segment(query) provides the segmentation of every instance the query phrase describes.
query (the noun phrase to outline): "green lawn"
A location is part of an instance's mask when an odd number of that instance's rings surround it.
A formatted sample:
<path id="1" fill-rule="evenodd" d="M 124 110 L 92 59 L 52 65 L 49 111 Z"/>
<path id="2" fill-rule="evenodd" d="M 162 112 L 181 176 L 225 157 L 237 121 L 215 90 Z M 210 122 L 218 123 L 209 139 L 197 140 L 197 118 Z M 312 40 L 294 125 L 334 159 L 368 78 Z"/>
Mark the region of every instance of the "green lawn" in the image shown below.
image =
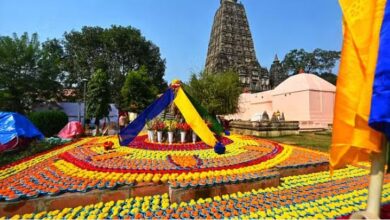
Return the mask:
<path id="1" fill-rule="evenodd" d="M 288 136 L 276 137 L 265 138 L 263 139 L 268 139 L 274 141 L 287 144 L 295 145 L 304 147 L 325 152 L 328 152 L 330 147 L 331 141 L 331 133 L 319 132 L 313 133 L 315 132 L 311 133 L 302 133 L 298 135 L 292 135 Z"/>

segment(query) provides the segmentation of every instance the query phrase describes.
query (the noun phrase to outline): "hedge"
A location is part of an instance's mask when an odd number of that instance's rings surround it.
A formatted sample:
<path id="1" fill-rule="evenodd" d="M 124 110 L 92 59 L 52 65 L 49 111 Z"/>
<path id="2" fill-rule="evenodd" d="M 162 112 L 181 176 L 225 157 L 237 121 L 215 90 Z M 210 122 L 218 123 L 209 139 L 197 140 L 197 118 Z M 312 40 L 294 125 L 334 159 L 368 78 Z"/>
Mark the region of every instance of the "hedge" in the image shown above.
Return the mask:
<path id="1" fill-rule="evenodd" d="M 28 115 L 29 118 L 32 122 L 46 137 L 50 137 L 57 134 L 68 122 L 68 117 L 64 112 L 60 111 L 54 111 L 49 111 L 33 112 Z"/>

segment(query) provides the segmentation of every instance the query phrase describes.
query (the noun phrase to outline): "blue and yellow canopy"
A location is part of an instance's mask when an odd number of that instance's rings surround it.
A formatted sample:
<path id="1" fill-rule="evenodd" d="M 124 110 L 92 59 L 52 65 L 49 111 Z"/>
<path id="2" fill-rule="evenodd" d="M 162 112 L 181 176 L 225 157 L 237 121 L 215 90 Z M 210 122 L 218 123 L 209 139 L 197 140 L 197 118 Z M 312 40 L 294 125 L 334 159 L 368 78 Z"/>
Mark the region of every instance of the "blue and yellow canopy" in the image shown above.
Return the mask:
<path id="1" fill-rule="evenodd" d="M 146 122 L 156 117 L 173 102 L 182 114 L 185 120 L 196 134 L 198 135 L 201 140 L 210 146 L 214 146 L 215 151 L 218 153 L 224 153 L 225 147 L 220 143 L 219 143 L 213 133 L 206 124 L 203 119 L 202 116 L 207 118 L 212 121 L 213 126 L 212 127 L 215 132 L 219 135 L 223 130 L 222 126 L 217 121 L 214 117 L 208 114 L 203 107 L 201 107 L 191 96 L 190 98 L 181 86 L 179 80 L 174 80 L 168 90 L 148 107 L 131 123 L 125 128 L 120 131 L 119 136 L 120 144 L 123 146 L 127 146 L 136 137 L 146 124 Z"/>

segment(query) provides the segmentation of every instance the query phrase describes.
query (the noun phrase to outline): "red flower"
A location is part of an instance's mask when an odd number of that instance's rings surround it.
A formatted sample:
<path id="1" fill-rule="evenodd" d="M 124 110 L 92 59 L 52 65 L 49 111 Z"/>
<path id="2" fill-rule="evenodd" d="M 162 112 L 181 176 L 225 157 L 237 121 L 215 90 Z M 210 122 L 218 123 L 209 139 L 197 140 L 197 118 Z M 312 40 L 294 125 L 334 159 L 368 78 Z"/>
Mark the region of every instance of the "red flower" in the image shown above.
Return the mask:
<path id="1" fill-rule="evenodd" d="M 160 120 L 156 120 L 153 125 L 153 127 L 152 125 L 153 130 L 161 131 L 165 129 L 166 128 L 166 124 L 162 121 Z"/>
<path id="2" fill-rule="evenodd" d="M 178 129 L 182 131 L 187 131 L 191 130 L 191 127 L 186 123 L 178 123 L 177 126 Z"/>

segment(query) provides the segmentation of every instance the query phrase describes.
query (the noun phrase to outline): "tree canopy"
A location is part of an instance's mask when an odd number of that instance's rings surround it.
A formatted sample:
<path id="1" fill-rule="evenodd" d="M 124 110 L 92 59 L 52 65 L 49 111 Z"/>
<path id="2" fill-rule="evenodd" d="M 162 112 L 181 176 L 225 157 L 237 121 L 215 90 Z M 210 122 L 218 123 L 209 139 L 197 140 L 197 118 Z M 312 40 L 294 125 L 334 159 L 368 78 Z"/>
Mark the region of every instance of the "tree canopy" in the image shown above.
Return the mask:
<path id="1" fill-rule="evenodd" d="M 26 33 L 20 36 L 0 36 L 0 109 L 25 113 L 30 111 L 34 104 L 51 100 L 60 101 L 64 100 L 69 101 L 81 100 L 83 96 L 83 80 L 91 80 L 94 73 L 100 70 L 107 75 L 107 87 L 110 92 L 111 101 L 115 102 L 117 106 L 121 106 L 121 91 L 128 73 L 140 71 L 141 67 L 145 67 L 142 71 L 142 76 L 153 89 L 155 94 L 164 90 L 168 86 L 163 78 L 165 70 L 165 60 L 161 58 L 159 48 L 143 36 L 139 30 L 131 27 L 113 26 L 106 28 L 85 26 L 79 31 L 64 32 L 64 40 L 50 39 L 40 44 L 36 32 L 30 36 Z M 139 93 L 137 99 L 149 100 L 149 93 Z M 64 95 L 64 89 L 68 89 L 74 96 Z"/>
<path id="2" fill-rule="evenodd" d="M 102 70 L 98 69 L 93 75 L 88 85 L 87 99 L 86 118 L 95 118 L 96 122 L 103 118 L 109 116 L 110 106 L 110 93 L 108 81 L 108 75 Z"/>
<path id="3" fill-rule="evenodd" d="M 158 92 L 158 87 L 154 86 L 152 80 L 148 76 L 146 67 L 142 66 L 139 70 L 135 71 L 131 71 L 127 74 L 126 79 L 124 85 L 121 90 L 122 101 L 120 106 L 123 110 L 135 112 L 140 112 L 153 102 L 157 96 Z"/>
<path id="4" fill-rule="evenodd" d="M 74 86 L 80 90 L 82 89 L 81 78 L 90 79 L 92 74 L 99 68 L 108 74 L 110 91 L 114 102 L 119 105 L 121 98 L 120 92 L 128 72 L 140 70 L 141 66 L 145 66 L 146 70 L 145 74 L 150 78 L 150 82 L 161 91 L 165 89 L 167 85 L 163 79 L 165 68 L 165 60 L 161 58 L 159 48 L 154 44 L 144 38 L 139 30 L 132 27 L 112 26 L 110 28 L 92 27 L 85 26 L 79 31 L 72 31 L 64 35 L 65 39 L 64 44 L 66 56 L 65 61 L 65 69 L 69 74 L 65 82 L 67 86 Z"/>
<path id="5" fill-rule="evenodd" d="M 339 51 L 324 50 L 316 48 L 313 52 L 307 52 L 303 49 L 295 49 L 286 54 L 282 63 L 284 69 L 290 74 L 297 74 L 301 70 L 308 73 L 312 73 L 317 75 L 331 83 L 335 85 L 336 83 L 337 77 L 332 71 L 339 60 L 341 55 Z"/>
<path id="6" fill-rule="evenodd" d="M 58 80 L 61 74 L 61 62 L 63 58 L 63 51 L 58 40 L 49 40 L 42 44 L 39 42 L 37 33 L 30 36 L 26 33 L 18 37 L 15 33 L 12 37 L 6 36 L 0 36 L 0 109 L 10 111 L 14 111 L 24 113 L 29 111 L 34 103 L 58 98 L 62 87 Z"/>
<path id="7" fill-rule="evenodd" d="M 188 84 L 187 89 L 191 95 L 193 97 L 199 101 L 201 105 L 205 107 L 209 113 L 216 115 L 220 115 L 236 113 L 238 109 L 238 102 L 239 96 L 242 91 L 240 84 L 239 77 L 237 73 L 233 71 L 228 71 L 223 73 L 211 74 L 201 73 L 197 75 L 195 74 L 192 75 Z"/>
<path id="8" fill-rule="evenodd" d="M 287 70 L 289 74 L 297 74 L 301 69 L 308 73 L 315 73 L 320 74 L 325 72 L 327 73 L 331 73 L 333 68 L 335 67 L 336 63 L 340 58 L 340 52 L 338 51 L 323 50 L 318 48 L 311 52 L 307 52 L 303 49 L 295 49 L 286 54 L 283 61 L 282 60 L 283 67 Z"/>

